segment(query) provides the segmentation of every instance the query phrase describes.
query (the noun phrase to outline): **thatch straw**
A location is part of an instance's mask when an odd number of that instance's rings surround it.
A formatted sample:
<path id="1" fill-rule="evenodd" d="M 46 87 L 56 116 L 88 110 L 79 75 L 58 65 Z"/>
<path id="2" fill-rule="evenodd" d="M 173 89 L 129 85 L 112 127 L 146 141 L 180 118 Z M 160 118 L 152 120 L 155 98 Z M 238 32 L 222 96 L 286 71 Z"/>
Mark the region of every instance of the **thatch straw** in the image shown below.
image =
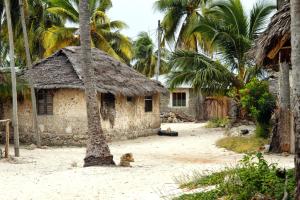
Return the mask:
<path id="1" fill-rule="evenodd" d="M 276 48 L 281 48 L 283 44 L 279 44 L 285 41 L 290 42 L 290 25 L 291 21 L 290 14 L 290 5 L 287 1 L 279 11 L 271 18 L 271 21 L 267 28 L 259 37 L 255 42 L 255 44 L 252 48 L 249 54 L 252 58 L 254 58 L 257 65 L 265 66 L 266 67 L 271 66 L 274 62 L 268 56 L 269 52 L 274 49 L 276 50 Z"/>
<path id="2" fill-rule="evenodd" d="M 142 96 L 156 94 L 154 93 L 166 92 L 166 89 L 158 82 L 149 79 L 125 64 L 122 63 L 113 58 L 99 49 L 93 48 L 92 51 L 93 64 L 95 69 L 96 81 L 97 81 L 96 85 L 99 92 L 104 93 L 121 94 L 127 96 Z M 33 66 L 33 68 L 25 72 L 25 77 L 32 79 L 35 88 L 47 89 L 62 88 L 75 88 L 84 89 L 83 79 L 84 75 L 80 62 L 80 47 L 67 47 L 58 51 L 51 56 L 40 61 Z"/>

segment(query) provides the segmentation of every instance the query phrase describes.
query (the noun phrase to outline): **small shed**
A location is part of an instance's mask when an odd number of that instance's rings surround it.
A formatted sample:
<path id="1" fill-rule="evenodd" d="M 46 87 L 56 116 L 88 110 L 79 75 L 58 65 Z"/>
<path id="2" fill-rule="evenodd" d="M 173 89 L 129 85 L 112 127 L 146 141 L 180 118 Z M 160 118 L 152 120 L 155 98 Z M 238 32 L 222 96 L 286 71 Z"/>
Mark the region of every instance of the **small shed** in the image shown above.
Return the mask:
<path id="1" fill-rule="evenodd" d="M 87 128 L 87 121 L 83 79 L 84 75 L 80 62 L 80 47 L 67 47 L 58 51 L 52 55 L 34 64 L 32 69 L 26 71 L 24 76 L 31 79 L 36 90 L 38 118 L 38 126 L 41 133 L 42 143 L 49 145 L 80 145 L 85 144 Z M 92 52 L 92 57 L 95 74 L 96 88 L 97 88 L 102 127 L 108 140 L 114 140 L 129 139 L 153 134 L 157 132 L 160 127 L 160 110 L 159 105 L 160 93 L 166 92 L 166 89 L 158 82 L 149 79 L 128 66 L 111 57 L 107 54 L 93 47 Z M 31 100 L 25 100 L 19 103 L 19 118 L 20 138 L 21 142 L 30 143 L 33 139 L 31 113 Z M 11 106 L 9 104 L 5 106 L 5 115 L 10 115 Z"/>

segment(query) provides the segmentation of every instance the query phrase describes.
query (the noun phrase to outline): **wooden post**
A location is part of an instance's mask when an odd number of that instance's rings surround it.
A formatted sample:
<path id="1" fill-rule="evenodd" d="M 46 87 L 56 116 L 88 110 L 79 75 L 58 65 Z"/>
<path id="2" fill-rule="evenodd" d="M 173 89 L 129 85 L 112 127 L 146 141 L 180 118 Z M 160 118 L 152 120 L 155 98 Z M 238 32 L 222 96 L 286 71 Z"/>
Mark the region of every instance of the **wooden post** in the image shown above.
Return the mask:
<path id="1" fill-rule="evenodd" d="M 9 127 L 11 119 L 10 121 L 10 119 L 6 119 L 4 120 L 0 120 L 0 123 L 5 123 L 5 128 L 6 126 L 5 130 L 6 134 L 5 132 L 6 135 L 5 140 L 6 138 L 5 149 L 5 158 L 8 158 L 9 154 L 9 143 L 10 131 Z"/>
<path id="2" fill-rule="evenodd" d="M 10 122 L 8 119 L 6 122 L 6 137 L 5 152 L 5 158 L 8 158 L 9 154 L 9 143 L 10 136 L 9 132 L 10 134 L 9 126 Z"/>

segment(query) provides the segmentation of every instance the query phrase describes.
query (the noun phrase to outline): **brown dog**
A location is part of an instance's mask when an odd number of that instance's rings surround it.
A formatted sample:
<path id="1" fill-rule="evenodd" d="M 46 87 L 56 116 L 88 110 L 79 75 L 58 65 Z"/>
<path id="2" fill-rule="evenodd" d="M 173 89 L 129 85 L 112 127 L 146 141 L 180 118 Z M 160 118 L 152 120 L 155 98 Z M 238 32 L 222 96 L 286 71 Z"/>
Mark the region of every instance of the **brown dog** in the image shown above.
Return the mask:
<path id="1" fill-rule="evenodd" d="M 134 162 L 134 159 L 132 153 L 127 153 L 123 155 L 120 157 L 120 162 L 119 166 L 126 167 L 131 167 L 130 162 Z"/>

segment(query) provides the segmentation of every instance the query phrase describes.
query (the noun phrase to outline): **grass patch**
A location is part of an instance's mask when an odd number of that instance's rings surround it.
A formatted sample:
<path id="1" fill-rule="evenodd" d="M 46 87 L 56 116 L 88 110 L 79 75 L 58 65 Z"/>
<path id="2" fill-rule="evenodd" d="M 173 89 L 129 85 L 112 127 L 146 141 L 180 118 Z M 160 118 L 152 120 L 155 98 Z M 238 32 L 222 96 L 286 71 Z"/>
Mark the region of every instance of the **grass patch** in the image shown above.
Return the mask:
<path id="1" fill-rule="evenodd" d="M 295 173 L 294 169 L 284 170 L 278 168 L 276 163 L 269 164 L 260 152 L 256 154 L 245 155 L 236 167 L 228 168 L 220 172 L 216 172 L 209 175 L 200 176 L 196 179 L 190 181 L 190 183 L 185 183 L 180 186 L 182 187 L 191 189 L 191 187 L 215 186 L 215 188 L 211 190 L 192 194 L 187 194 L 174 198 L 174 200 L 213 200 L 217 199 L 236 200 L 248 200 L 259 195 L 264 197 L 264 199 L 282 199 L 284 195 L 284 191 L 286 190 L 288 194 L 288 200 L 294 200 L 296 183 L 295 180 Z"/>
<path id="2" fill-rule="evenodd" d="M 191 190 L 194 189 L 207 186 L 211 186 L 216 185 L 218 184 L 220 180 L 224 179 L 225 177 L 228 173 L 227 171 L 222 171 L 220 172 L 215 172 L 211 174 L 205 174 L 207 175 L 197 173 L 195 172 L 192 177 L 188 177 L 190 178 L 190 180 L 186 180 L 181 183 L 180 184 L 180 188 L 186 188 Z"/>
<path id="3" fill-rule="evenodd" d="M 219 127 L 223 128 L 230 123 L 230 119 L 227 117 L 223 118 L 216 118 L 209 120 L 206 126 L 204 127 L 209 128 L 219 128 Z"/>
<path id="4" fill-rule="evenodd" d="M 174 200 L 214 200 L 218 199 L 218 194 L 219 192 L 215 190 L 211 190 L 211 191 L 199 193 L 193 194 L 182 195 L 182 196 L 172 199 Z"/>
<path id="5" fill-rule="evenodd" d="M 253 136 L 251 137 L 229 137 L 223 138 L 217 141 L 216 144 L 219 147 L 239 153 L 249 153 L 254 152 L 259 150 L 259 148 L 267 144 L 269 144 L 269 140 L 268 139 L 260 138 Z"/>

